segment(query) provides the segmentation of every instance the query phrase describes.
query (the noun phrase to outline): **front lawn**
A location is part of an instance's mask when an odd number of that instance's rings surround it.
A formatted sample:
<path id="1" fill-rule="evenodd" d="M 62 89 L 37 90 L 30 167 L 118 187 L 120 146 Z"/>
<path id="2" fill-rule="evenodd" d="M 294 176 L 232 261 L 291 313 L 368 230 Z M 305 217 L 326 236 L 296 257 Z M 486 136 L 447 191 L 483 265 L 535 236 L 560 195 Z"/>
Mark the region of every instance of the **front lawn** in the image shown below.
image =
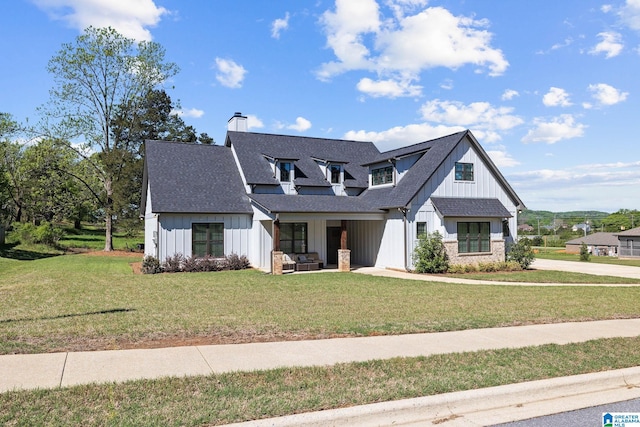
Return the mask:
<path id="1" fill-rule="evenodd" d="M 534 249 L 536 258 L 541 258 L 545 259 L 569 261 L 583 262 L 585 261 L 580 261 L 580 254 L 569 254 L 565 252 L 564 248 L 536 247 Z M 601 256 L 591 256 L 589 262 L 607 264 L 624 265 L 640 267 L 640 260 L 617 259 L 617 257 Z"/>
<path id="2" fill-rule="evenodd" d="M 130 263 L 140 261 L 140 255 L 118 256 L 84 254 L 60 256 L 26 261 L 0 260 L 0 278 L 0 354 L 25 353 L 161 346 L 195 343 L 220 343 L 443 331 L 538 323 L 638 317 L 640 313 L 640 288 L 604 288 L 479 286 L 394 279 L 351 273 L 331 273 L 273 276 L 254 270 L 233 272 L 138 275 L 133 273 Z"/>

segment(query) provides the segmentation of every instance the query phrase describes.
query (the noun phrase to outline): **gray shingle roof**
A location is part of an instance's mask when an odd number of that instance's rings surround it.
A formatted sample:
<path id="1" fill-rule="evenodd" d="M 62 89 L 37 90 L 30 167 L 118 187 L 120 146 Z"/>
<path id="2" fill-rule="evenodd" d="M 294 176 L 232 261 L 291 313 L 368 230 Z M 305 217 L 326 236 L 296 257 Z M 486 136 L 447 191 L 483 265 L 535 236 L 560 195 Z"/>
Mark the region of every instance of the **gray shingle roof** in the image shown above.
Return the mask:
<path id="1" fill-rule="evenodd" d="M 248 184 L 271 185 L 280 185 L 274 176 L 268 160 L 265 156 L 276 159 L 295 159 L 296 173 L 300 172 L 305 176 L 301 181 L 294 180 L 294 184 L 309 186 L 324 186 L 327 181 L 314 159 L 331 160 L 339 159 L 344 165 L 344 170 L 354 178 L 348 184 L 353 187 L 364 188 L 368 187 L 368 168 L 360 166 L 380 153 L 372 142 L 365 142 L 342 140 L 244 132 L 228 131 L 226 145 L 234 148 Z"/>
<path id="2" fill-rule="evenodd" d="M 494 198 L 459 198 L 431 197 L 432 203 L 438 212 L 444 217 L 471 217 L 494 218 L 509 218 L 513 216 L 509 212 L 499 200 Z"/>
<path id="3" fill-rule="evenodd" d="M 614 234 L 617 236 L 636 237 L 640 237 L 640 227 L 636 227 L 629 230 L 624 231 Z"/>
<path id="4" fill-rule="evenodd" d="M 213 212 L 220 213 L 252 213 L 253 211 L 231 152 L 227 147 L 158 141 L 145 141 L 145 167 L 141 213 L 145 210 L 147 182 L 151 185 L 151 204 L 154 212 L 197 213 Z"/>
<path id="5" fill-rule="evenodd" d="M 293 213 L 297 212 L 304 213 L 382 213 L 383 211 L 368 203 L 362 199 L 357 197 L 322 195 L 293 195 L 271 194 L 252 194 L 248 196 L 260 206 L 269 212 L 274 213 Z"/>
<path id="6" fill-rule="evenodd" d="M 581 245 L 583 242 L 588 245 L 616 246 L 620 243 L 615 233 L 605 232 L 598 232 L 582 237 L 570 240 L 565 243 L 568 245 Z"/>

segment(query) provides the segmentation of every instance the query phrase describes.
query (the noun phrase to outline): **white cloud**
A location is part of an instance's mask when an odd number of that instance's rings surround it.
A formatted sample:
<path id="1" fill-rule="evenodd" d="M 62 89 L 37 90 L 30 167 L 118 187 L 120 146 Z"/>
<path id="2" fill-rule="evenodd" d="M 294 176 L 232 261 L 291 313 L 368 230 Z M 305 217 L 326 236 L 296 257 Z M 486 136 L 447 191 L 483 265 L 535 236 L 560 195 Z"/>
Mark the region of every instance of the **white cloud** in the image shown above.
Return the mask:
<path id="1" fill-rule="evenodd" d="M 203 116 L 204 115 L 204 111 L 199 109 L 193 108 L 190 109 L 186 110 L 173 110 L 172 109 L 171 114 L 176 114 L 181 117 L 186 117 L 199 118 Z"/>
<path id="2" fill-rule="evenodd" d="M 592 97 L 597 100 L 599 104 L 608 106 L 616 104 L 625 101 L 628 95 L 628 92 L 622 92 L 612 86 L 602 83 L 589 85 L 588 89 L 592 93 Z"/>
<path id="3" fill-rule="evenodd" d="M 521 164 L 505 151 L 501 150 L 487 150 L 487 153 L 491 159 L 498 168 L 513 167 Z"/>
<path id="4" fill-rule="evenodd" d="M 597 35 L 602 38 L 602 41 L 595 46 L 589 53 L 595 55 L 602 53 L 604 53 L 606 58 L 611 58 L 619 55 L 622 50 L 624 46 L 620 41 L 621 39 L 621 34 L 614 32 L 602 32 Z"/>
<path id="5" fill-rule="evenodd" d="M 548 93 L 543 96 L 543 104 L 546 106 L 556 106 L 567 107 L 573 104 L 569 101 L 569 94 L 563 89 L 555 87 L 551 87 Z"/>
<path id="6" fill-rule="evenodd" d="M 231 88 L 241 88 L 244 78 L 244 77 L 247 72 L 242 66 L 229 59 L 216 58 L 215 61 L 217 70 L 216 79 L 224 86 Z"/>
<path id="7" fill-rule="evenodd" d="M 423 118 L 428 121 L 455 126 L 461 126 L 472 129 L 473 133 L 484 132 L 485 134 L 483 140 L 490 142 L 501 139 L 497 132 L 511 129 L 523 123 L 521 118 L 512 114 L 514 108 L 508 107 L 495 107 L 487 102 L 476 102 L 466 105 L 460 102 L 454 101 L 442 101 L 438 99 L 424 103 L 420 110 Z"/>
<path id="8" fill-rule="evenodd" d="M 411 96 L 419 96 L 421 92 L 422 87 L 420 86 L 411 85 L 409 81 L 384 80 L 374 81 L 368 78 L 363 78 L 358 82 L 357 87 L 358 90 L 373 97 L 386 97 L 391 98 Z"/>
<path id="9" fill-rule="evenodd" d="M 415 0 L 387 1 L 386 5 L 392 9 L 394 17 L 386 17 L 381 13 L 379 4 L 373 0 L 336 0 L 335 11 L 327 11 L 322 15 L 321 22 L 327 38 L 327 45 L 334 53 L 336 60 L 322 64 L 317 73 L 318 79 L 327 80 L 346 71 L 359 70 L 375 72 L 380 82 L 399 81 L 403 87 L 420 87 L 412 84 L 423 70 L 438 67 L 456 69 L 466 65 L 474 65 L 480 73 L 486 70 L 493 76 L 503 74 L 509 65 L 501 50 L 491 47 L 491 33 L 486 30 L 487 21 L 455 16 L 442 7 L 430 7 L 412 15 L 404 15 L 418 7 L 423 8 L 428 2 Z M 371 91 L 378 96 L 385 91 Z M 395 91 L 389 91 L 390 96 L 397 96 Z"/>
<path id="10" fill-rule="evenodd" d="M 540 118 L 533 119 L 535 127 L 529 131 L 525 137 L 521 141 L 525 143 L 534 142 L 544 142 L 549 144 L 553 144 L 559 141 L 583 136 L 586 125 L 576 122 L 573 116 L 569 114 L 565 114 L 554 118 L 550 121 L 546 121 Z"/>
<path id="11" fill-rule="evenodd" d="M 84 0 L 34 0 L 35 4 L 41 9 L 47 12 L 52 19 L 64 21 L 70 26 L 81 31 L 90 26 L 97 27 L 112 27 L 124 36 L 140 41 L 150 41 L 152 37 L 148 27 L 153 27 L 157 25 L 163 15 L 171 13 L 166 9 L 156 5 L 153 0 L 94 0 L 90 1 Z"/>
<path id="12" fill-rule="evenodd" d="M 248 129 L 263 128 L 264 126 L 263 122 L 257 116 L 248 114 L 250 115 L 247 115 L 247 123 Z"/>
<path id="13" fill-rule="evenodd" d="M 454 82 L 450 79 L 445 79 L 440 85 L 441 88 L 446 90 L 450 90 L 454 88 Z"/>
<path id="14" fill-rule="evenodd" d="M 361 130 L 357 131 L 352 130 L 346 133 L 343 138 L 348 140 L 369 141 L 373 142 L 381 151 L 386 151 L 444 136 L 464 130 L 464 127 L 455 126 L 451 127 L 441 125 L 435 126 L 425 123 L 420 124 L 412 124 L 405 126 L 399 126 L 379 132 Z"/>
<path id="15" fill-rule="evenodd" d="M 640 31 L 640 0 L 627 0 L 625 6 L 622 7 L 618 14 L 620 17 L 623 23 L 633 30 Z"/>
<path id="16" fill-rule="evenodd" d="M 291 125 L 286 126 L 286 128 L 300 132 L 304 132 L 312 127 L 312 125 L 310 121 L 302 117 L 297 117 L 296 119 L 296 123 Z"/>
<path id="17" fill-rule="evenodd" d="M 515 90 L 509 89 L 508 89 L 502 94 L 501 99 L 504 100 L 510 100 L 514 98 L 515 97 L 519 96 L 519 92 Z"/>
<path id="18" fill-rule="evenodd" d="M 290 15 L 287 11 L 284 18 L 279 18 L 273 21 L 271 29 L 271 36 L 274 38 L 279 39 L 280 33 L 284 30 L 288 29 Z"/>

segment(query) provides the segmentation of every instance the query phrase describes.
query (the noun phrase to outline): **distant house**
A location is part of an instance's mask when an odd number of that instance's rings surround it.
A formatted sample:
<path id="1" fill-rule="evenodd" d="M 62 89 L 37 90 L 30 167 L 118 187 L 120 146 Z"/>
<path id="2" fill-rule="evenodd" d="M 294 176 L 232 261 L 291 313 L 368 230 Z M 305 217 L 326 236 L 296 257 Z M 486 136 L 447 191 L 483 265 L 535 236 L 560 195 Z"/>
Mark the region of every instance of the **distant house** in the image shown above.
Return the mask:
<path id="1" fill-rule="evenodd" d="M 472 263 L 504 260 L 507 244 L 517 238 L 517 214 L 525 206 L 469 130 L 381 153 L 372 142 L 366 142 L 247 132 L 247 117 L 237 113 L 230 119 L 224 147 L 146 140 L 141 215 L 145 221 L 145 252 L 162 260 L 177 253 L 187 256 L 224 256 L 233 253 L 247 256 L 253 266 L 277 274 L 282 270 L 284 260 L 303 261 L 303 255 L 316 255 L 320 265 L 337 265 L 342 270 L 353 264 L 411 270 L 413 266 L 412 256 L 419 237 L 436 231 L 440 233 L 452 263 Z"/>
<path id="2" fill-rule="evenodd" d="M 582 231 L 588 234 L 591 230 L 591 228 L 589 224 L 580 223 L 573 226 L 572 229 L 573 232 Z"/>
<path id="3" fill-rule="evenodd" d="M 525 232 L 533 232 L 535 228 L 528 224 L 521 224 L 519 225 L 518 226 L 518 231 Z"/>
<path id="4" fill-rule="evenodd" d="M 631 258 L 635 259 L 640 258 L 640 227 L 635 228 L 618 233 L 615 233 L 619 243 L 619 258 Z"/>
<path id="5" fill-rule="evenodd" d="M 618 238 L 615 233 L 599 232 L 571 240 L 566 242 L 565 249 L 566 253 L 579 254 L 582 243 L 586 244 L 590 253 L 597 256 L 617 256 L 619 243 Z"/>

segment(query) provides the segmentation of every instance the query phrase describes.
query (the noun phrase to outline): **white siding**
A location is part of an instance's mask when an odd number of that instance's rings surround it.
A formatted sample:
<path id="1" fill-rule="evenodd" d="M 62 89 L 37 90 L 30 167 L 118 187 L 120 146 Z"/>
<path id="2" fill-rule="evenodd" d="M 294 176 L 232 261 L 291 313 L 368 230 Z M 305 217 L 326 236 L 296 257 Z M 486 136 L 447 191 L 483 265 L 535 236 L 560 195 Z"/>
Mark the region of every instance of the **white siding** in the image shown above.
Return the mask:
<path id="1" fill-rule="evenodd" d="M 376 265 L 380 251 L 380 244 L 385 226 L 385 221 L 381 220 L 376 220 L 372 221 L 347 221 L 347 241 L 348 247 L 351 251 L 351 265 L 372 266 Z"/>
<path id="2" fill-rule="evenodd" d="M 405 269 L 405 243 L 404 234 L 405 226 L 403 216 L 401 212 L 390 212 L 385 223 L 383 228 L 379 254 L 377 258 L 375 266 L 383 268 L 390 268 Z"/>
<path id="3" fill-rule="evenodd" d="M 157 237 L 158 225 L 158 220 L 157 215 L 152 212 L 151 193 L 150 186 L 147 187 L 146 206 L 144 215 L 145 233 L 145 248 L 144 252 L 146 257 L 148 255 L 158 257 L 158 248 L 156 239 L 153 237 Z"/>
<path id="4" fill-rule="evenodd" d="M 167 257 L 179 253 L 187 257 L 192 256 L 192 223 L 224 223 L 224 238 L 225 256 L 234 253 L 249 257 L 250 245 L 250 233 L 252 226 L 251 216 L 239 214 L 235 215 L 209 214 L 160 214 L 159 219 L 159 252 L 158 256 L 161 261 Z"/>

